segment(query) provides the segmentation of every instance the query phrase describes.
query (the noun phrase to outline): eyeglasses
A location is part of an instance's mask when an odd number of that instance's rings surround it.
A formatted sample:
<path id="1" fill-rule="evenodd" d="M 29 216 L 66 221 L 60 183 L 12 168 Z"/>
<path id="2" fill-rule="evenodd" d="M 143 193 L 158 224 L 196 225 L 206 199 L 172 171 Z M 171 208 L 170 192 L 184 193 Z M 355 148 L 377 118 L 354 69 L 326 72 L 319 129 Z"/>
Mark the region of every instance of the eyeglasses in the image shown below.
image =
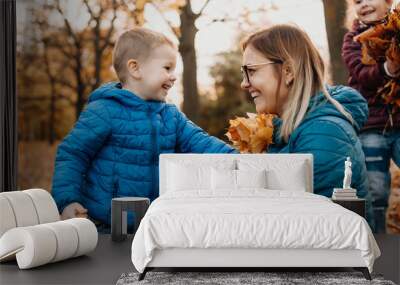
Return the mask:
<path id="1" fill-rule="evenodd" d="M 259 66 L 262 66 L 272 64 L 280 64 L 283 62 L 281 61 L 271 61 L 269 62 L 260 63 L 256 64 L 252 64 L 242 65 L 241 67 L 241 71 L 243 76 L 246 80 L 249 84 L 250 82 L 250 77 L 248 72 L 249 72 L 248 68 Z"/>

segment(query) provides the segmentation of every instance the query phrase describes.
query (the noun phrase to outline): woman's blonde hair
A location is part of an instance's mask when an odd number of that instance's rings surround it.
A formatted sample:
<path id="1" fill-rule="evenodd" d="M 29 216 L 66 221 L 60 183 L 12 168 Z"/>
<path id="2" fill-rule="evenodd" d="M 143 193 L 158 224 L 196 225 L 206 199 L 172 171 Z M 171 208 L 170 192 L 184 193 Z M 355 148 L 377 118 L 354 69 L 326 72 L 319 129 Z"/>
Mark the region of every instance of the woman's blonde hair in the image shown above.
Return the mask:
<path id="1" fill-rule="evenodd" d="M 333 99 L 325 87 L 325 68 L 324 63 L 318 51 L 304 31 L 292 25 L 275 25 L 270 28 L 264 29 L 249 36 L 242 44 L 243 52 L 249 45 L 262 54 L 268 59 L 272 61 L 282 62 L 288 64 L 294 74 L 294 78 L 289 87 L 289 92 L 287 101 L 283 107 L 281 116 L 282 124 L 279 135 L 286 143 L 293 130 L 299 126 L 306 114 L 311 97 L 318 92 L 322 92 L 326 99 L 330 102 L 352 123 L 354 122 L 352 117 L 337 100 Z M 279 89 L 282 73 L 282 64 L 273 65 L 279 80 L 277 94 L 279 94 Z"/>

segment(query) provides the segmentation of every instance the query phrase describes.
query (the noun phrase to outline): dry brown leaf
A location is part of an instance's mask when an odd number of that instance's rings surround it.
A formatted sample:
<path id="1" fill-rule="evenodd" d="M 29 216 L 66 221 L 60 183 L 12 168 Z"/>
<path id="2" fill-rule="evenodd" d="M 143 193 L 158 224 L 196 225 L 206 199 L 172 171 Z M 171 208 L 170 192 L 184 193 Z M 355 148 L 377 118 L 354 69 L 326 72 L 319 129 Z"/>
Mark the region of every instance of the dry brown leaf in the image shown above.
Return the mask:
<path id="1" fill-rule="evenodd" d="M 227 138 L 234 144 L 232 145 L 242 153 L 261 153 L 266 151 L 268 147 L 272 142 L 273 130 L 273 123 L 272 121 L 275 115 L 267 114 L 257 114 L 248 113 L 248 118 L 240 117 L 229 121 L 230 125 L 226 134 Z"/>

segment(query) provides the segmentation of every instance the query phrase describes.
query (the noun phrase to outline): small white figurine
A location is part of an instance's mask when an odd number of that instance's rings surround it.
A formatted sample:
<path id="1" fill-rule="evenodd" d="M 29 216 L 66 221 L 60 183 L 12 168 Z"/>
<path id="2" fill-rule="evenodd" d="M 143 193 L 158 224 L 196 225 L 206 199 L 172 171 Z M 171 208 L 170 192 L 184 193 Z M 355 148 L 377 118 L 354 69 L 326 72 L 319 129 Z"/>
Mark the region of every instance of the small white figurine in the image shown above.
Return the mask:
<path id="1" fill-rule="evenodd" d="M 350 189 L 351 187 L 352 169 L 352 163 L 350 157 L 347 157 L 346 161 L 345 162 L 344 181 L 343 179 L 343 189 Z"/>

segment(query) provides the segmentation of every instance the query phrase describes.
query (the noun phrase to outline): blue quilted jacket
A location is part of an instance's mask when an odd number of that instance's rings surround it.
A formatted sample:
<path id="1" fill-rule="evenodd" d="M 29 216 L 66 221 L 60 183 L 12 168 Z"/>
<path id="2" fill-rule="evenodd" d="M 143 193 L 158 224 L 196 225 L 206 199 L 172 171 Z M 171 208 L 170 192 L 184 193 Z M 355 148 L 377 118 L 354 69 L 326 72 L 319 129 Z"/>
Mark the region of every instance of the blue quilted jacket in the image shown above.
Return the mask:
<path id="1" fill-rule="evenodd" d="M 364 154 L 359 140 L 357 134 L 368 119 L 368 108 L 366 100 L 355 90 L 349 87 L 339 86 L 335 87 L 328 87 L 328 91 L 334 99 L 341 103 L 344 108 L 351 114 L 355 122 L 353 126 L 345 116 L 343 115 L 320 93 L 313 96 L 310 102 L 306 116 L 301 123 L 292 133 L 289 138 L 288 143 L 285 143 L 277 137 L 282 123 L 280 119 L 275 119 L 274 145 L 269 148 L 268 152 L 273 153 L 309 153 L 313 154 L 314 160 L 314 193 L 330 197 L 332 196 L 333 188 L 338 187 L 342 187 L 344 175 L 344 162 L 347 156 L 351 157 L 352 163 L 352 182 L 351 186 L 357 190 L 357 196 L 367 199 L 367 218 L 372 228 L 373 224 L 370 205 L 371 199 L 368 187 L 367 173 Z"/>
<path id="2" fill-rule="evenodd" d="M 126 196 L 147 197 L 153 200 L 158 196 L 158 174 L 159 154 L 164 153 L 230 153 L 236 151 L 221 140 L 210 136 L 189 120 L 174 105 L 156 101 L 145 101 L 129 91 L 122 89 L 120 83 L 109 83 L 100 87 L 91 94 L 87 107 L 81 114 L 73 129 L 65 138 L 59 146 L 56 157 L 52 193 L 60 212 L 69 204 L 73 202 L 78 202 L 88 209 L 89 216 L 106 224 L 110 224 L 110 207 L 112 198 Z"/>

